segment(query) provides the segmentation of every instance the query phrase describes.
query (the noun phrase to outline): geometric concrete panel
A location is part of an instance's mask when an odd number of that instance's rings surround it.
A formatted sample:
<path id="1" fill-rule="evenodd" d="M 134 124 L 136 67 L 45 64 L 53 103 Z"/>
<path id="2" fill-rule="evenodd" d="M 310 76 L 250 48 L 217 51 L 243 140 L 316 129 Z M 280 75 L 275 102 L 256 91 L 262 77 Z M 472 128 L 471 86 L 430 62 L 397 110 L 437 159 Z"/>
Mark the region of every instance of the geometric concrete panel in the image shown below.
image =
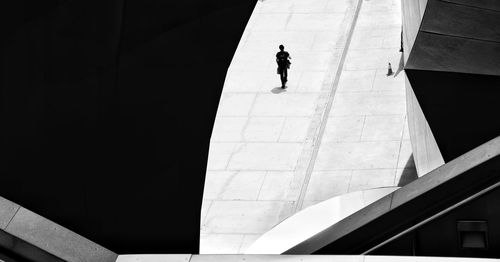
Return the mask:
<path id="1" fill-rule="evenodd" d="M 456 72 L 472 74 L 493 75 L 500 75 L 500 42 L 487 41 L 450 35 L 442 35 L 424 31 L 420 31 L 405 66 L 405 69 Z"/>
<path id="2" fill-rule="evenodd" d="M 498 100 L 500 93 L 500 76 L 494 76 L 448 72 L 442 72 L 406 69 L 406 73 L 422 111 L 426 119 L 445 162 L 449 161 L 487 141 L 492 139 L 500 134 L 500 122 L 496 120 L 500 111 Z"/>
<path id="3" fill-rule="evenodd" d="M 500 137 L 497 137 L 436 169 L 353 214 L 285 252 L 289 254 L 363 254 L 367 252 L 371 254 L 412 255 L 412 234 L 402 235 L 410 228 L 424 222 L 428 218 L 446 210 L 495 184 L 500 182 Z M 439 255 L 450 256 L 456 256 L 462 254 L 452 250 L 441 249 Z M 492 248 L 487 257 L 497 257 L 499 248 Z M 386 240 L 390 243 L 400 243 L 388 249 L 378 249 L 386 244 Z M 489 221 L 495 228 L 500 225 L 497 221 Z M 431 255 L 424 250 L 421 250 L 420 256 Z M 495 246 L 500 244 L 500 242 L 495 241 Z M 452 244 L 457 243 L 449 238 Z M 471 220 L 475 216 L 470 216 Z"/>
<path id="4" fill-rule="evenodd" d="M 498 15 L 498 11 L 487 10 L 471 6 L 452 4 L 442 1 L 430 1 L 426 10 L 426 16 L 421 25 L 420 30 L 426 32 L 444 35 L 452 35 L 458 37 L 463 37 L 495 42 L 500 42 L 500 27 L 497 26 L 500 24 L 500 15 Z"/>
<path id="5" fill-rule="evenodd" d="M 388 187 L 384 188 L 374 188 L 366 190 L 353 192 L 335 197 L 304 209 L 283 221 L 261 236 L 245 253 L 248 254 L 282 254 L 292 247 L 320 232 L 331 225 L 345 218 L 355 212 L 397 189 L 399 187 Z"/>
<path id="6" fill-rule="evenodd" d="M 500 11 L 500 3 L 496 0 L 445 0 L 448 2 L 466 6 L 474 7 L 482 9 L 498 11 Z"/>
<path id="7" fill-rule="evenodd" d="M 496 119 L 500 110 L 495 98 L 499 96 L 500 72 L 500 30 L 497 26 L 500 22 L 499 2 L 489 0 L 479 1 L 463 0 L 449 1 L 429 0 L 420 27 L 405 27 L 406 34 L 416 35 L 415 40 L 405 38 L 405 57 L 407 57 L 405 68 L 410 105 L 409 122 L 414 124 L 410 129 L 412 144 L 416 154 L 415 161 L 421 175 L 437 167 L 442 158 L 445 163 L 500 135 L 500 123 Z M 406 1 L 403 20 L 409 23 L 415 20 L 412 12 L 422 11 L 413 3 Z"/>

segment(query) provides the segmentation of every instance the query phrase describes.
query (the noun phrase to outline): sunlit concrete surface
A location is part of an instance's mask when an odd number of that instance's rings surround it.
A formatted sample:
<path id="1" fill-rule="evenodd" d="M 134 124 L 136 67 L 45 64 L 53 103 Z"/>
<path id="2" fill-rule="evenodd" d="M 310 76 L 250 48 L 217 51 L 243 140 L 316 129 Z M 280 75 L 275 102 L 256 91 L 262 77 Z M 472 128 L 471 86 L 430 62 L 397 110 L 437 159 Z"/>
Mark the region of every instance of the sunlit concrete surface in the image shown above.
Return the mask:
<path id="1" fill-rule="evenodd" d="M 312 204 L 349 192 L 376 187 L 402 185 L 415 176 L 409 139 L 405 126 L 406 121 L 404 84 L 402 74 L 398 69 L 400 60 L 401 8 L 398 0 L 363 0 L 357 21 L 353 24 L 358 6 L 358 0 L 264 0 L 257 3 L 227 74 L 211 141 L 202 213 L 200 253 L 242 253 L 262 234 L 289 216 Z M 292 57 L 288 88 L 282 91 L 276 70 L 275 55 L 279 44 L 283 44 Z M 389 61 L 397 75 L 386 76 Z"/>
<path id="2" fill-rule="evenodd" d="M 331 107 L 328 114 L 318 151 L 304 198 L 302 208 L 337 195 L 359 190 L 377 187 L 404 185 L 416 177 L 406 117 L 406 107 L 402 53 L 399 52 L 401 32 L 401 8 L 399 0 L 364 0 L 355 27 Z M 388 76 L 388 63 L 391 63 L 394 74 Z"/>
<path id="3" fill-rule="evenodd" d="M 265 233 L 254 242 L 245 252 L 245 254 L 283 254 L 290 249 L 314 236 L 361 209 L 398 189 L 400 187 L 384 187 L 382 188 L 374 188 L 341 195 L 308 207 L 291 216 Z"/>
<path id="4" fill-rule="evenodd" d="M 187 254 L 185 255 L 120 255 L 116 261 L 117 262 L 265 262 L 269 261 L 286 262 L 496 262 L 500 259 L 463 258 L 437 257 L 421 257 L 415 256 L 411 257 L 399 256 L 373 256 L 353 255 L 349 256 L 345 255 L 191 255 Z"/>

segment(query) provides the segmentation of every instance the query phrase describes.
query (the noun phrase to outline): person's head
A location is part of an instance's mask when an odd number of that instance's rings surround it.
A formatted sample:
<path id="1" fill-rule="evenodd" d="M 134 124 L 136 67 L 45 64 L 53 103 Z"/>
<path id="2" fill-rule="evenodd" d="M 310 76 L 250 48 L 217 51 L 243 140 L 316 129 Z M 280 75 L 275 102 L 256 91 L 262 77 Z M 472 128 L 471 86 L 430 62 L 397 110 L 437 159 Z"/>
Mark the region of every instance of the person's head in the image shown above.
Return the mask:
<path id="1" fill-rule="evenodd" d="M 282 52 L 284 50 L 284 46 L 283 45 L 279 45 L 279 48 Z"/>

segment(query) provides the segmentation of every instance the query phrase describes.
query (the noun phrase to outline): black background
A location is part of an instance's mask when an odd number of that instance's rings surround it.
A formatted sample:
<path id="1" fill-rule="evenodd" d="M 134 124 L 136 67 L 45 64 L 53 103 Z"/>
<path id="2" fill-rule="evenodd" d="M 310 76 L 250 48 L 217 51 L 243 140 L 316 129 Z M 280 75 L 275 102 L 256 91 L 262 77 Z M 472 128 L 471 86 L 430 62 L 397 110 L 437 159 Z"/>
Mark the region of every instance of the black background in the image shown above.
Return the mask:
<path id="1" fill-rule="evenodd" d="M 198 253 L 200 211 L 210 136 L 226 72 L 255 3 L 251 0 L 184 0 L 180 1 L 148 0 L 66 0 L 31 1 L 5 1 L 0 4 L 2 39 L 0 43 L 0 83 L 1 87 L 0 130 L 1 137 L 0 152 L 1 195 L 118 253 Z"/>

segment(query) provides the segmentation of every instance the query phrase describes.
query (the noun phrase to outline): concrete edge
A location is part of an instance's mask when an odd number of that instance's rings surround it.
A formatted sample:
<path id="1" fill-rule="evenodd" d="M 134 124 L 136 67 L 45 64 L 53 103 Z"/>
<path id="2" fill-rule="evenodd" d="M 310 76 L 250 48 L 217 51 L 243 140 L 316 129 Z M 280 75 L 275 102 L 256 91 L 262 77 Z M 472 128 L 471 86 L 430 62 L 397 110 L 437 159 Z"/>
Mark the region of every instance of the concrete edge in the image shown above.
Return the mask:
<path id="1" fill-rule="evenodd" d="M 11 251 L 16 254 L 23 257 L 33 259 L 37 258 L 37 261 L 96 261 L 111 262 L 116 260 L 117 254 L 41 216 L 10 201 L 4 198 L 0 197 L 0 246 Z"/>
<path id="2" fill-rule="evenodd" d="M 479 146 L 459 157 L 437 168 L 398 190 L 393 193 L 394 195 L 391 205 L 391 210 L 442 184 L 479 165 L 499 155 L 500 155 L 500 136 L 499 136 Z"/>
<path id="3" fill-rule="evenodd" d="M 3 230 L 6 228 L 20 208 L 20 206 L 2 197 L 0 197 L 0 229 Z"/>
<path id="4" fill-rule="evenodd" d="M 116 260 L 116 262 L 190 262 L 193 255 L 191 254 L 128 254 L 126 255 L 119 255 Z"/>
<path id="5" fill-rule="evenodd" d="M 377 262 L 381 261 L 402 262 L 446 262 L 450 261 L 457 262 L 489 262 L 500 261 L 500 259 L 472 258 L 433 257 L 405 256 L 381 256 L 359 255 L 245 255 L 227 254 L 195 255 L 185 254 L 183 255 L 177 254 L 171 255 L 119 255 L 117 262 L 192 262 L 265 262 L 269 261 L 292 262 L 314 261 L 315 262 L 330 262 L 334 261 L 341 262 Z"/>
<path id="6" fill-rule="evenodd" d="M 320 233 L 285 252 L 285 254 L 310 254 L 344 237 L 386 214 L 391 211 L 419 197 L 441 185 L 478 166 L 479 165 L 500 155 L 500 135 L 461 156 L 443 165 L 405 186 L 369 205 Z"/>

